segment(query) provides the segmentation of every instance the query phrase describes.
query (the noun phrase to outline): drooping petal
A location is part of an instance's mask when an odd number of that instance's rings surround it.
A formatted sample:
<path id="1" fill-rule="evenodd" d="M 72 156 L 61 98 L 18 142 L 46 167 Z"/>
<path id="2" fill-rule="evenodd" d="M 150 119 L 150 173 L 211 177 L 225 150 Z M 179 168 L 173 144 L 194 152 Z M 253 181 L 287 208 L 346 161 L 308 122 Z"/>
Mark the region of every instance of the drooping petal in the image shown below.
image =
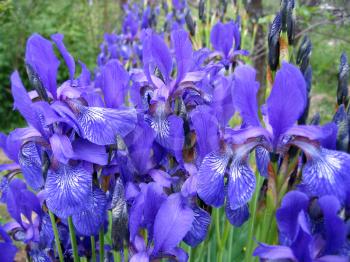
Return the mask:
<path id="1" fill-rule="evenodd" d="M 104 66 L 101 72 L 100 81 L 101 86 L 103 93 L 105 102 L 107 107 L 112 108 L 116 108 L 122 105 L 124 102 L 127 90 L 127 86 L 129 81 L 129 77 L 128 73 L 119 62 L 118 60 L 112 59 Z"/>
<path id="2" fill-rule="evenodd" d="M 108 154 L 106 150 L 105 146 L 97 145 L 88 141 L 89 140 L 81 139 L 75 139 L 72 144 L 73 149 L 74 153 L 72 157 L 72 159 L 88 161 L 89 162 L 101 165 L 106 165 L 108 161 Z"/>
<path id="3" fill-rule="evenodd" d="M 82 105 L 70 103 L 75 111 L 76 115 L 76 120 L 82 132 L 83 137 L 93 143 L 100 145 L 104 145 L 115 144 L 116 142 L 117 135 L 124 137 L 134 129 L 137 120 L 136 111 L 132 109 L 127 109 L 119 110 L 106 108 L 94 107 L 87 107 Z"/>
<path id="4" fill-rule="evenodd" d="M 191 229 L 190 230 L 186 235 L 183 240 L 184 240 L 184 242 L 192 247 L 194 247 L 201 243 L 206 238 L 208 230 L 211 220 L 210 214 L 196 205 L 192 208 L 192 209 L 194 213 L 194 218 Z"/>
<path id="5" fill-rule="evenodd" d="M 228 196 L 230 204 L 231 209 L 235 210 L 245 205 L 250 200 L 254 193 L 256 183 L 255 176 L 253 172 L 246 162 L 242 160 L 238 160 L 234 159 L 231 164 L 229 172 L 228 185 Z"/>
<path id="6" fill-rule="evenodd" d="M 197 188 L 199 197 L 205 202 L 210 205 L 217 207 L 221 206 L 223 204 L 225 195 L 224 190 L 224 177 L 226 169 L 230 159 L 230 154 L 226 153 L 222 153 L 217 151 L 214 151 L 205 156 L 201 165 L 199 169 L 197 183 Z"/>
<path id="7" fill-rule="evenodd" d="M 49 209 L 58 216 L 64 218 L 77 213 L 85 209 L 87 204 L 91 197 L 92 191 L 92 173 L 91 167 L 83 165 L 85 164 L 80 163 L 75 166 L 60 164 L 57 170 L 50 169 L 48 172 L 47 178 L 45 186 L 45 190 L 47 193 L 47 198 L 46 202 Z"/>
<path id="8" fill-rule="evenodd" d="M 254 69 L 250 66 L 246 65 L 241 65 L 236 68 L 234 72 L 234 83 L 232 92 L 232 96 L 234 105 L 239 112 L 242 118 L 244 124 L 250 126 L 260 126 L 258 114 L 258 110 L 257 93 L 259 88 L 259 84 L 256 80 L 256 73 Z"/>
<path id="9" fill-rule="evenodd" d="M 181 30 L 176 30 L 171 33 L 171 38 L 173 47 L 175 52 L 175 56 L 177 65 L 177 76 L 176 83 L 179 83 L 184 78 L 186 74 L 189 70 L 192 65 L 192 60 L 193 52 L 192 45 L 187 32 L 185 30 L 179 29 Z"/>
<path id="10" fill-rule="evenodd" d="M 67 164 L 70 158 L 72 158 L 74 155 L 73 149 L 71 143 L 69 139 L 66 135 L 62 135 L 54 133 L 50 138 L 50 144 L 55 158 L 62 163 Z"/>
<path id="11" fill-rule="evenodd" d="M 277 72 L 274 84 L 270 95 L 267 101 L 267 112 L 269 124 L 272 126 L 274 138 L 275 136 L 275 143 L 281 134 L 282 134 L 294 124 L 303 112 L 306 105 L 306 85 L 303 76 L 298 68 L 293 65 L 284 62 L 280 70 Z"/>
<path id="12" fill-rule="evenodd" d="M 265 147 L 259 146 L 255 148 L 256 164 L 259 172 L 262 176 L 267 178 L 268 176 L 268 165 L 270 161 L 270 158 L 269 151 L 264 148 Z"/>
<path id="13" fill-rule="evenodd" d="M 92 196 L 89 203 L 86 204 L 86 208 L 82 211 L 77 213 L 72 216 L 73 223 L 79 234 L 87 236 L 93 235 L 97 235 L 99 231 L 105 220 L 106 214 L 107 199 L 105 193 L 98 188 L 94 188 L 92 192 Z"/>
<path id="14" fill-rule="evenodd" d="M 281 207 L 277 210 L 276 215 L 277 222 L 280 233 L 280 240 L 284 244 L 289 244 L 295 237 L 297 233 L 298 227 L 298 216 L 299 212 L 303 210 L 306 211 L 308 207 L 309 202 L 309 198 L 304 193 L 297 191 L 291 191 L 285 195 L 282 201 Z"/>
<path id="15" fill-rule="evenodd" d="M 44 180 L 42 170 L 41 151 L 38 147 L 34 142 L 27 142 L 22 146 L 18 157 L 22 172 L 27 184 L 34 190 L 37 191 L 41 189 L 44 184 Z"/>
<path id="16" fill-rule="evenodd" d="M 225 208 L 226 217 L 233 226 L 239 227 L 245 223 L 249 218 L 249 208 L 247 204 L 240 207 L 236 209 L 231 209 L 230 203 L 231 202 L 227 201 Z"/>
<path id="17" fill-rule="evenodd" d="M 218 122 L 216 118 L 213 116 L 212 111 L 210 107 L 204 106 L 198 106 L 191 112 L 191 116 L 192 126 L 195 131 L 198 151 L 199 161 L 200 161 L 210 152 L 218 150 L 219 146 Z"/>
<path id="18" fill-rule="evenodd" d="M 75 70 L 75 63 L 74 59 L 70 53 L 68 51 L 65 46 L 63 42 L 64 37 L 63 34 L 60 34 L 59 33 L 51 35 L 51 38 L 55 43 L 61 54 L 62 55 L 69 70 L 70 80 L 72 81 L 74 80 Z"/>
<path id="19" fill-rule="evenodd" d="M 194 216 L 194 212 L 183 201 L 182 197 L 178 192 L 169 196 L 162 204 L 156 216 L 154 224 L 154 248 L 153 253 L 155 254 L 160 251 L 164 251 L 165 252 L 171 250 L 177 246 L 191 228 L 193 222 Z"/>
<path id="20" fill-rule="evenodd" d="M 37 81 L 39 81 L 46 90 L 50 92 L 53 98 L 57 99 L 56 87 L 56 79 L 58 68 L 60 62 L 55 55 L 51 42 L 38 34 L 34 34 L 28 39 L 26 47 L 25 60 L 26 64 L 29 64 L 31 68 L 38 77 Z"/>
<path id="21" fill-rule="evenodd" d="M 349 174 L 348 170 L 350 170 L 350 155 L 340 151 L 329 150 L 324 148 L 318 148 L 309 143 L 298 141 L 294 144 L 300 147 L 308 157 L 308 161 L 304 167 L 302 177 L 302 181 L 300 188 L 310 196 L 315 196 L 334 195 L 343 203 L 346 197 L 346 194 L 350 188 L 348 186 L 350 182 Z"/>

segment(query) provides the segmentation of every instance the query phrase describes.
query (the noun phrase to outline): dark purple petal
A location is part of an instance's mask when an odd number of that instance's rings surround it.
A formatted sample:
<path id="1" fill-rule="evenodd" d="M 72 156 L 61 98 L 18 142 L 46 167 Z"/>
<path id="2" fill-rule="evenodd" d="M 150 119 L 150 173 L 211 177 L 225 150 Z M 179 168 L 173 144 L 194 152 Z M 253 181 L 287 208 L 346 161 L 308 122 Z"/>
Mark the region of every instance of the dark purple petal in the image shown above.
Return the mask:
<path id="1" fill-rule="evenodd" d="M 125 97 L 127 92 L 127 86 L 129 81 L 129 77 L 128 73 L 124 68 L 119 62 L 118 60 L 112 59 L 104 66 L 101 72 L 100 81 L 101 86 L 103 93 L 105 102 L 107 107 L 112 108 L 116 108 L 124 104 Z"/>
<path id="2" fill-rule="evenodd" d="M 227 153 L 222 153 L 215 151 L 210 153 L 204 158 L 202 163 L 199 169 L 198 175 L 197 186 L 198 194 L 203 201 L 210 205 L 217 207 L 223 205 L 225 196 L 224 189 L 224 177 L 226 169 L 230 159 L 230 155 Z"/>
<path id="3" fill-rule="evenodd" d="M 191 41 L 190 41 L 188 33 L 184 30 L 176 30 L 171 33 L 171 38 L 173 47 L 175 52 L 175 56 L 177 65 L 177 76 L 176 83 L 179 83 L 184 78 L 186 74 L 189 70 L 192 65 L 192 57 L 193 53 Z"/>
<path id="4" fill-rule="evenodd" d="M 287 241 L 287 244 L 291 242 L 296 236 L 298 229 L 298 215 L 302 210 L 306 211 L 308 207 L 309 202 L 309 198 L 304 193 L 297 191 L 291 191 L 285 195 L 282 201 L 281 207 L 277 210 L 276 215 L 277 222 L 280 233 L 280 239 L 283 238 L 283 240 Z"/>
<path id="5" fill-rule="evenodd" d="M 292 250 L 288 247 L 284 246 L 274 246 L 261 243 L 259 243 L 259 245 L 254 251 L 253 256 L 257 256 L 261 259 L 272 260 L 277 260 L 275 261 L 287 259 L 286 260 L 290 259 L 292 261 L 297 261 L 294 255 Z"/>
<path id="6" fill-rule="evenodd" d="M 77 114 L 76 119 L 79 125 L 82 132 L 83 137 L 93 143 L 100 145 L 107 145 L 116 143 L 117 135 L 124 137 L 134 129 L 137 120 L 136 111 L 131 109 L 127 109 L 119 110 L 106 108 L 94 107 L 88 107 L 74 104 L 77 110 Z"/>
<path id="7" fill-rule="evenodd" d="M 72 144 L 73 149 L 74 153 L 72 159 L 88 161 L 89 162 L 101 165 L 106 165 L 108 161 L 108 154 L 106 150 L 105 146 L 97 145 L 92 143 L 87 140 L 81 139 L 75 139 Z"/>
<path id="8" fill-rule="evenodd" d="M 169 196 L 162 204 L 156 216 L 154 224 L 154 248 L 153 253 L 155 254 L 160 251 L 169 251 L 176 247 L 185 236 L 191 228 L 193 222 L 194 216 L 194 212 L 184 203 L 181 195 L 177 193 Z"/>
<path id="9" fill-rule="evenodd" d="M 98 188 L 94 188 L 92 192 L 92 196 L 90 200 L 86 205 L 85 209 L 82 211 L 77 213 L 72 216 L 73 223 L 78 233 L 82 235 L 88 236 L 93 235 L 97 235 L 99 231 L 105 220 L 106 214 L 107 199 L 104 192 Z"/>
<path id="10" fill-rule="evenodd" d="M 229 172 L 228 183 L 228 197 L 230 204 L 230 208 L 234 210 L 239 208 L 245 205 L 250 200 L 254 193 L 256 182 L 254 173 L 245 161 L 241 160 L 234 159 L 231 164 Z"/>
<path id="11" fill-rule="evenodd" d="M 135 199 L 130 209 L 129 220 L 129 222 L 130 240 L 133 241 L 137 235 L 141 225 L 142 221 L 144 204 L 145 203 L 144 196 L 143 194 L 139 194 Z"/>
<path id="12" fill-rule="evenodd" d="M 247 204 L 240 207 L 236 209 L 231 209 L 229 201 L 227 201 L 225 208 L 226 216 L 230 223 L 234 226 L 239 227 L 245 223 L 249 218 L 249 208 Z"/>
<path id="13" fill-rule="evenodd" d="M 12 262 L 16 260 L 14 259 L 18 249 L 17 248 L 16 246 L 11 243 L 2 243 L 1 241 L 0 246 L 0 251 L 1 249 L 0 256 L 0 261 L 5 262 Z"/>
<path id="14" fill-rule="evenodd" d="M 75 70 L 75 63 L 74 59 L 70 53 L 68 51 L 65 46 L 63 42 L 64 37 L 63 34 L 60 34 L 59 33 L 51 35 L 51 38 L 55 43 L 65 61 L 66 65 L 67 65 L 69 70 L 70 80 L 72 81 L 74 80 Z"/>
<path id="15" fill-rule="evenodd" d="M 37 191 L 42 188 L 44 184 L 44 180 L 42 170 L 41 151 L 38 147 L 34 142 L 26 142 L 22 147 L 18 157 L 19 162 L 22 172 L 27 184 L 34 190 Z"/>
<path id="16" fill-rule="evenodd" d="M 259 88 L 259 84 L 256 80 L 256 74 L 255 70 L 251 66 L 245 65 L 241 65 L 236 68 L 234 72 L 234 83 L 232 92 L 232 96 L 234 105 L 239 112 L 245 125 L 254 126 L 260 126 L 258 114 L 258 110 L 257 93 Z"/>
<path id="17" fill-rule="evenodd" d="M 213 115 L 213 113 L 210 107 L 204 106 L 199 106 L 191 112 L 191 116 L 192 126 L 195 132 L 199 159 L 200 162 L 204 157 L 204 156 L 213 151 L 218 150 L 219 146 L 219 136 L 218 123 L 217 119 Z"/>
<path id="18" fill-rule="evenodd" d="M 267 109 L 268 121 L 272 128 L 276 143 L 280 135 L 287 131 L 297 120 L 303 112 L 306 105 L 306 85 L 303 76 L 298 68 L 293 65 L 284 62 L 280 70 L 278 70 L 272 90 L 267 102 Z"/>
<path id="19" fill-rule="evenodd" d="M 334 195 L 338 198 L 340 202 L 344 202 L 346 197 L 346 192 L 348 192 L 348 187 L 350 178 L 348 170 L 350 170 L 350 155 L 343 152 L 330 150 L 323 148 L 318 148 L 310 144 L 300 141 L 295 143 L 295 145 L 299 146 L 309 158 L 303 170 L 302 181 L 300 188 L 310 196 L 315 196 Z"/>
<path id="20" fill-rule="evenodd" d="M 186 235 L 183 240 L 184 242 L 192 247 L 194 247 L 201 243 L 206 238 L 208 230 L 211 220 L 210 214 L 196 205 L 192 208 L 192 209 L 194 213 L 194 218 L 191 229 L 190 230 Z"/>
<path id="21" fill-rule="evenodd" d="M 318 199 L 318 203 L 323 212 L 324 222 L 324 232 L 325 236 L 324 237 L 326 241 L 325 254 L 334 254 L 345 244 L 346 238 L 346 226 L 342 219 L 338 215 L 339 210 L 340 212 L 341 207 L 340 202 L 333 196 L 324 196 Z"/>
<path id="22" fill-rule="evenodd" d="M 60 164 L 57 170 L 50 170 L 49 169 L 45 186 L 45 190 L 47 193 L 47 198 L 46 202 L 49 209 L 59 217 L 64 218 L 82 211 L 86 208 L 86 205 L 90 200 L 92 192 L 92 178 L 91 167 L 85 166 L 82 162 L 75 166 Z"/>
<path id="23" fill-rule="evenodd" d="M 50 144 L 55 158 L 60 162 L 64 164 L 67 164 L 68 162 L 74 155 L 73 149 L 71 143 L 69 139 L 66 135 L 53 134 L 50 138 Z"/>
<path id="24" fill-rule="evenodd" d="M 55 99 L 57 98 L 56 87 L 56 78 L 59 65 L 59 61 L 55 55 L 51 42 L 44 38 L 38 34 L 34 34 L 27 40 L 25 59 L 26 64 L 29 64 L 34 71 L 38 76 L 40 81 L 45 89 L 49 91 Z"/>

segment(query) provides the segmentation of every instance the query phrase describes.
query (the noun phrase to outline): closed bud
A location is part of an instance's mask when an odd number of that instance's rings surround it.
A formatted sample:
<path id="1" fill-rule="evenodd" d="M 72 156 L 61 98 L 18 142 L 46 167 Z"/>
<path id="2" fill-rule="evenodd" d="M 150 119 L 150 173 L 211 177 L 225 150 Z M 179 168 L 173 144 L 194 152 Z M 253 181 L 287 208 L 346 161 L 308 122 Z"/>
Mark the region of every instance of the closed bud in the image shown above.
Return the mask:
<path id="1" fill-rule="evenodd" d="M 314 115 L 313 116 L 310 121 L 310 125 L 319 125 L 320 123 L 321 118 L 319 113 L 318 112 Z"/>
<path id="2" fill-rule="evenodd" d="M 203 22 L 204 24 L 206 20 L 206 16 L 205 11 L 206 7 L 205 5 L 206 1 L 205 0 L 201 0 L 199 1 L 198 10 L 198 14 L 199 20 Z"/>
<path id="3" fill-rule="evenodd" d="M 336 143 L 336 149 L 342 151 L 347 152 L 349 143 L 349 126 L 348 117 L 346 112 L 345 107 L 342 103 L 338 109 L 334 116 L 332 121 L 337 125 L 338 129 Z"/>
<path id="4" fill-rule="evenodd" d="M 293 10 L 295 5 L 295 1 L 293 0 L 282 0 L 281 3 L 281 16 L 282 30 L 283 32 L 287 32 L 289 44 L 293 44 L 294 40 L 295 25 L 295 21 L 293 15 Z"/>
<path id="5" fill-rule="evenodd" d="M 305 35 L 303 38 L 298 50 L 297 55 L 296 61 L 299 66 L 301 71 L 302 71 L 304 74 L 307 69 L 309 65 L 309 60 L 311 55 L 312 49 L 312 44 L 308 36 Z"/>
<path id="6" fill-rule="evenodd" d="M 49 100 L 46 90 L 43 85 L 41 80 L 39 76 L 32 66 L 31 65 L 27 63 L 26 65 L 26 69 L 30 84 L 37 92 L 39 96 L 42 100 L 47 101 Z"/>
<path id="7" fill-rule="evenodd" d="M 274 20 L 270 26 L 268 37 L 268 49 L 269 47 L 268 59 L 269 65 L 272 71 L 275 71 L 277 68 L 279 63 L 280 49 L 280 45 L 279 41 L 281 29 L 281 18 L 280 14 L 277 14 Z"/>
<path id="8" fill-rule="evenodd" d="M 194 36 L 195 34 L 195 29 L 196 25 L 194 21 L 193 20 L 190 10 L 189 10 L 186 12 L 185 19 L 186 24 L 191 36 Z"/>
<path id="9" fill-rule="evenodd" d="M 349 70 L 349 66 L 347 56 L 345 53 L 342 53 L 340 60 L 339 72 L 338 79 L 337 100 L 338 105 L 344 103 L 346 107 L 348 103 L 348 86 Z"/>

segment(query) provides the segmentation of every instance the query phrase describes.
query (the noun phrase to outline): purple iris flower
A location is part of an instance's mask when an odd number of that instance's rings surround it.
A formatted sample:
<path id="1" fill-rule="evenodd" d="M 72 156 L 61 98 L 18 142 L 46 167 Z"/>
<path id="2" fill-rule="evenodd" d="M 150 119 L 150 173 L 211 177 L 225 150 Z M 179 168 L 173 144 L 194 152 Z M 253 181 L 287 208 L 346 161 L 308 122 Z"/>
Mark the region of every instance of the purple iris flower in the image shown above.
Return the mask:
<path id="1" fill-rule="evenodd" d="M 10 262 L 14 261 L 14 257 L 15 257 L 17 251 L 17 247 L 12 243 L 12 241 L 10 237 L 6 232 L 0 224 L 0 235 L 1 239 L 0 244 L 0 251 L 1 249 L 0 256 L 0 260 L 6 262 Z"/>
<path id="2" fill-rule="evenodd" d="M 258 110 L 256 97 L 259 86 L 255 79 L 255 71 L 249 66 L 238 66 L 234 73 L 234 87 L 232 91 L 233 103 L 243 119 L 242 129 L 238 130 L 226 128 L 224 143 L 221 143 L 221 147 L 205 156 L 198 172 L 198 194 L 206 203 L 217 207 L 223 205 L 226 193 L 228 198 L 226 204 L 232 210 L 246 213 L 246 206 L 255 191 L 255 176 L 248 164 L 247 157 L 254 148 L 260 147 L 262 155 L 259 156 L 263 166 L 268 164 L 269 159 L 268 152 L 275 152 L 284 155 L 291 145 L 296 146 L 303 150 L 307 157 L 307 161 L 304 167 L 300 188 L 312 196 L 335 195 L 342 203 L 345 199 L 349 177 L 348 173 L 350 156 L 346 153 L 330 150 L 322 147 L 322 143 L 334 134 L 334 125 L 327 125 L 323 127 L 313 126 L 298 126 L 294 125 L 304 110 L 306 103 L 306 90 L 304 78 L 297 67 L 287 63 L 283 63 L 282 67 L 277 73 L 271 93 L 263 109 L 265 124 L 265 129 L 261 124 L 258 117 Z M 225 190 L 225 176 L 227 176 L 227 190 Z"/>
<path id="3" fill-rule="evenodd" d="M 238 55 L 249 55 L 248 51 L 244 50 L 241 50 L 241 46 L 240 27 L 239 22 L 231 21 L 227 23 L 218 22 L 214 25 L 211 31 L 210 37 L 211 43 L 215 51 L 211 55 L 212 57 L 216 56 L 220 56 L 222 58 L 222 62 L 225 67 L 229 65 L 234 59 Z"/>
<path id="4" fill-rule="evenodd" d="M 277 211 L 276 215 L 278 227 L 280 235 L 280 245 L 267 245 L 262 243 L 255 249 L 254 254 L 262 259 L 275 260 L 306 261 L 348 261 L 348 259 L 340 253 L 346 241 L 346 226 L 338 214 L 341 208 L 339 201 L 333 196 L 323 196 L 318 199 L 311 199 L 304 193 L 297 191 L 292 191 L 285 195 L 281 206 Z"/>

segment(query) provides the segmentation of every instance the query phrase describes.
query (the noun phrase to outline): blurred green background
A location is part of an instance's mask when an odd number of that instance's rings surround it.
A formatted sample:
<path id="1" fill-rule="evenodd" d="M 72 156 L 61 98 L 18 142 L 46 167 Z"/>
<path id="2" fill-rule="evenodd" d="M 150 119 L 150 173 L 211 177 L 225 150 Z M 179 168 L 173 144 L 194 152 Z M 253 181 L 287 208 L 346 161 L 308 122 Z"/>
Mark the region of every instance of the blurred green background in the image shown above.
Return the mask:
<path id="1" fill-rule="evenodd" d="M 7 132 L 17 126 L 24 125 L 23 120 L 18 113 L 12 110 L 12 98 L 10 92 L 9 76 L 13 70 L 18 69 L 25 84 L 28 84 L 24 67 L 24 55 L 26 39 L 35 31 L 47 37 L 54 33 L 59 32 L 65 35 L 65 44 L 76 60 L 80 60 L 86 64 L 90 70 L 94 69 L 97 55 L 99 51 L 99 46 L 103 39 L 103 33 L 117 31 L 122 21 L 122 1 L 114 0 L 78 0 L 74 1 L 68 0 L 53 1 L 43 0 L 2 0 L 0 4 L 0 117 L 0 131 Z M 346 0 L 331 1 L 313 0 L 298 0 L 296 9 L 297 19 L 297 33 L 299 37 L 306 33 L 310 36 L 314 46 L 311 61 L 314 74 L 313 78 L 312 105 L 311 114 L 319 110 L 324 121 L 330 120 L 333 115 L 337 82 L 337 73 L 340 55 L 343 50 L 350 56 L 350 1 Z M 252 59 L 258 58 L 264 55 L 266 43 L 266 34 L 268 27 L 279 7 L 279 0 L 227 0 L 230 5 L 231 1 L 244 3 L 248 12 L 245 23 L 247 28 L 251 28 L 259 23 L 263 31 L 261 48 L 252 52 Z M 67 72 L 62 66 L 57 80 L 61 82 L 67 78 Z M 197 1 L 188 1 L 192 9 L 193 17 L 197 16 Z M 248 30 L 245 39 L 245 43 L 249 43 L 251 34 Z M 213 7 L 219 1 L 212 1 Z"/>

